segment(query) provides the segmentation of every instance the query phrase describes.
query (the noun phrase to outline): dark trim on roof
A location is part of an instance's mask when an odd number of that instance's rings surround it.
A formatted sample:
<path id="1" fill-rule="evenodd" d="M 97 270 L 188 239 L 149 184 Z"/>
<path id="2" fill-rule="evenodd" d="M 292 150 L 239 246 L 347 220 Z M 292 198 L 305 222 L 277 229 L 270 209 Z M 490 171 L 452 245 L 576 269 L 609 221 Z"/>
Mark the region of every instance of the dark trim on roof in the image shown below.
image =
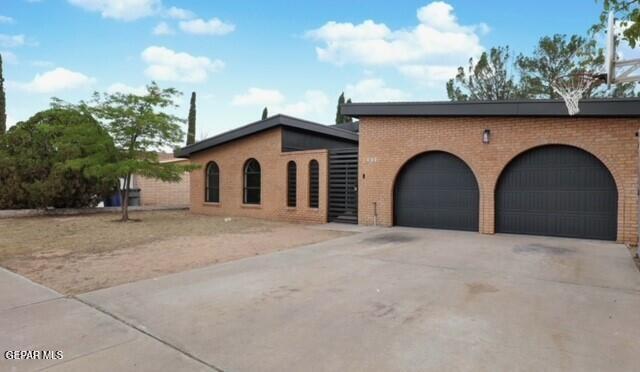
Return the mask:
<path id="1" fill-rule="evenodd" d="M 310 132 L 351 141 L 358 142 L 358 134 L 350 131 L 292 117 L 279 114 L 263 120 L 251 123 L 243 126 L 209 138 L 179 149 L 176 153 L 176 157 L 188 157 L 194 153 L 206 150 L 219 145 L 238 139 L 279 126 L 295 128 Z"/>
<path id="2" fill-rule="evenodd" d="M 352 117 L 375 116 L 411 116 L 415 117 L 434 116 L 524 116 L 547 117 L 569 117 L 564 101 L 560 100 L 515 100 L 513 101 L 462 101 L 452 102 L 448 101 L 432 102 L 398 102 L 376 103 L 354 103 L 341 105 L 341 113 Z M 640 117 L 640 98 L 619 98 L 617 99 L 585 99 L 580 102 L 580 112 L 576 117 Z"/>

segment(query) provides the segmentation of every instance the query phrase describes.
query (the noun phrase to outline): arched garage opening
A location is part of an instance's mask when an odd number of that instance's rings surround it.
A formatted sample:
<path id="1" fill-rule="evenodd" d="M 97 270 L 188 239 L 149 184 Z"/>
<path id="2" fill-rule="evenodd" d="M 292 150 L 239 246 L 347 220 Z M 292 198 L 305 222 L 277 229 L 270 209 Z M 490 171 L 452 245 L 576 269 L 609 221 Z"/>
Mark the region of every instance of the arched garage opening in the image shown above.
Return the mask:
<path id="1" fill-rule="evenodd" d="M 548 145 L 529 150 L 519 155 L 511 161 L 503 171 L 498 181 L 496 189 L 496 232 L 610 240 L 616 240 L 617 222 L 618 194 L 614 178 L 604 164 L 592 154 L 576 147 L 564 145 Z"/>
<path id="2" fill-rule="evenodd" d="M 402 167 L 396 179 L 394 190 L 394 224 L 401 226 L 478 231 L 479 210 L 479 191 L 477 181 L 469 166 L 462 160 L 456 156 L 446 152 L 438 151 L 422 153 L 409 161 Z"/>

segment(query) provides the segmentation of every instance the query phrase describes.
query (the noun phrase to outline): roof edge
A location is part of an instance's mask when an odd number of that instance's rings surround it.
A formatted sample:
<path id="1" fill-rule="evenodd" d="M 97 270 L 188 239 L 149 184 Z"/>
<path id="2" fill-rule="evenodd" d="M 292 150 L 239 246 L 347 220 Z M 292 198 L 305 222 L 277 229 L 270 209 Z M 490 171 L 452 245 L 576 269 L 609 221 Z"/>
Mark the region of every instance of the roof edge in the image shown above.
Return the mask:
<path id="1" fill-rule="evenodd" d="M 564 100 L 514 100 L 512 101 L 442 101 L 420 102 L 370 102 L 345 104 L 341 106 L 341 112 L 346 115 L 354 117 L 371 116 L 512 116 L 569 117 Z M 640 97 L 625 98 L 585 99 L 580 101 L 581 111 L 576 117 L 640 117 Z"/>
<path id="2" fill-rule="evenodd" d="M 358 142 L 358 134 L 350 131 L 338 128 L 333 128 L 326 125 L 281 114 L 277 114 L 262 120 L 256 121 L 208 138 L 187 146 L 183 147 L 176 151 L 175 156 L 181 158 L 188 158 L 191 154 L 209 149 L 216 146 L 226 143 L 279 126 L 284 126 L 309 131 L 323 135 L 336 137 L 356 142 Z"/>

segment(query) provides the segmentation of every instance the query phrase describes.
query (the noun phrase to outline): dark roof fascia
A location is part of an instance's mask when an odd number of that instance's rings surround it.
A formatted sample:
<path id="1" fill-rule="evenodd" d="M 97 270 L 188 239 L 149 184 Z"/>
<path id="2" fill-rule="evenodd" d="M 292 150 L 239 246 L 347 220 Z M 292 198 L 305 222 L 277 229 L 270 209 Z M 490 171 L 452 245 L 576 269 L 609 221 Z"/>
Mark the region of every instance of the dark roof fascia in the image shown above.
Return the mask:
<path id="1" fill-rule="evenodd" d="M 281 126 L 295 128 L 319 134 L 343 139 L 358 142 L 358 134 L 353 132 L 288 116 L 279 114 L 260 121 L 254 122 L 193 144 L 182 148 L 177 151 L 175 157 L 189 157 L 191 154 L 209 149 L 216 146 L 276 127 Z"/>
<path id="2" fill-rule="evenodd" d="M 342 114 L 353 117 L 376 116 L 442 117 L 469 116 L 475 117 L 498 116 L 557 117 L 569 117 L 564 101 L 560 100 L 525 100 L 523 101 L 476 101 L 454 102 L 400 102 L 378 103 L 358 103 L 344 104 L 341 109 Z M 640 98 L 620 98 L 618 99 L 588 99 L 580 101 L 580 113 L 575 117 L 640 117 Z"/>

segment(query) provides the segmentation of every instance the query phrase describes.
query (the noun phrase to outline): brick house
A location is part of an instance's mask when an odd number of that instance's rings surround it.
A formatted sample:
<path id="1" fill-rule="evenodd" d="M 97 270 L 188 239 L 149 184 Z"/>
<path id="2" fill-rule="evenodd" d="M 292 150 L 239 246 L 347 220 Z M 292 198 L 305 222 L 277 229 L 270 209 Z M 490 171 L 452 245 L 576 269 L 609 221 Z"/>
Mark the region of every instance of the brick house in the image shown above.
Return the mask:
<path id="1" fill-rule="evenodd" d="M 358 135 L 353 131 L 306 121 L 282 115 L 277 115 L 199 142 L 181 149 L 177 156 L 189 157 L 192 163 L 202 165 L 201 169 L 190 173 L 190 193 L 191 211 L 198 213 L 227 216 L 245 216 L 279 220 L 323 223 L 328 221 L 328 170 L 329 152 L 333 149 L 352 149 L 357 152 Z"/>
<path id="2" fill-rule="evenodd" d="M 640 99 L 582 100 L 580 114 L 570 118 L 562 101 L 355 103 L 343 106 L 342 113 L 360 119 L 359 123 L 342 128 L 303 121 L 283 116 L 273 117 L 186 147 L 178 154 L 204 166 L 191 174 L 191 207 L 194 212 L 224 215 L 238 215 L 307 222 L 350 221 L 365 225 L 394 225 L 478 231 L 487 235 L 501 232 L 612 240 L 637 245 L 638 237 L 638 130 L 640 126 Z M 206 165 L 217 164 L 217 173 Z M 317 207 L 309 207 L 312 199 L 317 201 Z M 219 184 L 210 188 L 207 180 Z"/>
<path id="3" fill-rule="evenodd" d="M 166 182 L 138 175 L 134 175 L 132 181 L 132 189 L 140 189 L 140 206 L 187 207 L 190 202 L 190 175 L 186 172 L 178 182 Z M 188 163 L 189 159 L 174 158 L 173 154 L 163 153 L 158 153 L 160 163 L 177 163 L 181 164 Z"/>

